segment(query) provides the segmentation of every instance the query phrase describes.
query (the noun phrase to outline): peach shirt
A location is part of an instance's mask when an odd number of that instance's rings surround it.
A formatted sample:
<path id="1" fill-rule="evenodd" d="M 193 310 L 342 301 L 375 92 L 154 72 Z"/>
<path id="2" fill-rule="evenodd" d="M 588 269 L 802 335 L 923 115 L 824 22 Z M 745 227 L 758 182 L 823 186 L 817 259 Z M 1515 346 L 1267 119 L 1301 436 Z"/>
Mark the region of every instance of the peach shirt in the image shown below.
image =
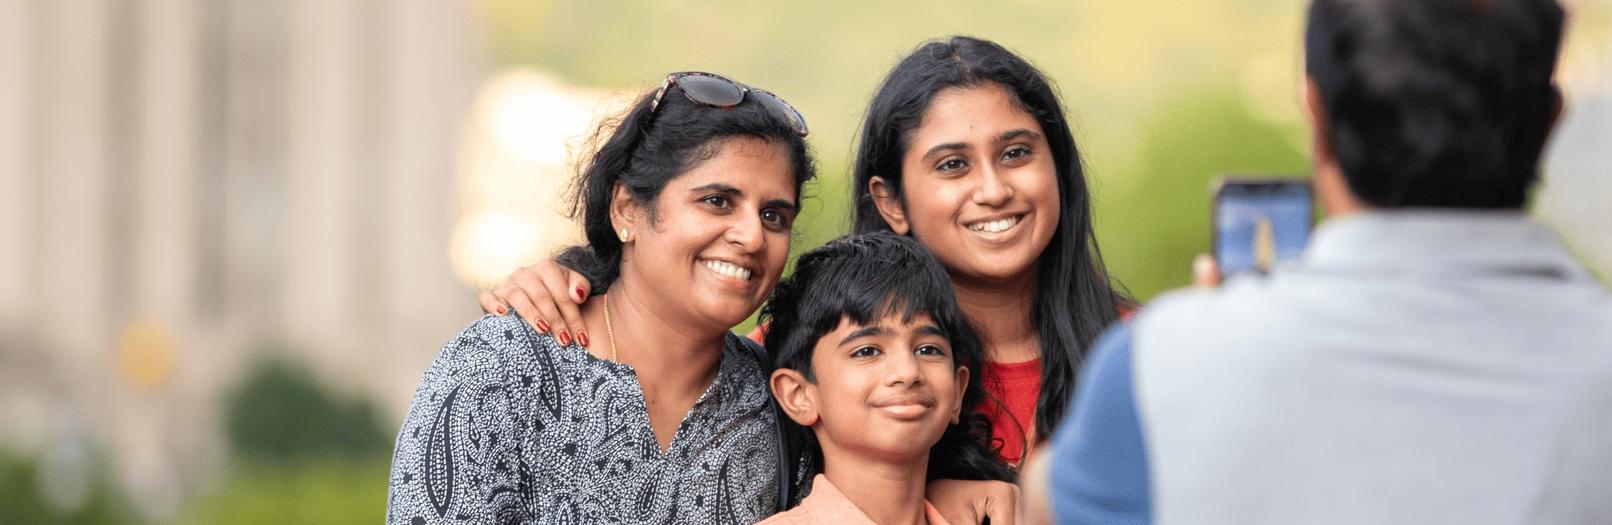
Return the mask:
<path id="1" fill-rule="evenodd" d="M 817 474 L 811 486 L 811 491 L 798 506 L 785 512 L 778 513 L 762 521 L 758 525 L 830 524 L 837 525 L 874 525 L 873 521 L 821 474 Z M 930 525 L 950 525 L 926 499 L 924 503 L 926 518 Z"/>

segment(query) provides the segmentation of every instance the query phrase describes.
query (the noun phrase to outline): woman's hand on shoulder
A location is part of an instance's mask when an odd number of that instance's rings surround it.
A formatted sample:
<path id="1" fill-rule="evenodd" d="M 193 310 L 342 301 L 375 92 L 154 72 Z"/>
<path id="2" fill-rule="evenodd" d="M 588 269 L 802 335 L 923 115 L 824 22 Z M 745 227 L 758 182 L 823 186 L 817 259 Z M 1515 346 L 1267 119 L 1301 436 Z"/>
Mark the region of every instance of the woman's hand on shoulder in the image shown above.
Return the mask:
<path id="1" fill-rule="evenodd" d="M 1013 525 L 1020 515 L 1020 491 L 1018 486 L 1012 483 L 986 480 L 979 481 L 942 479 L 930 482 L 926 488 L 926 499 L 952 524 L 978 524 L 988 517 L 992 525 Z"/>
<path id="2" fill-rule="evenodd" d="M 540 332 L 551 333 L 564 344 L 569 344 L 573 338 L 585 346 L 590 342 L 585 333 L 580 308 L 591 292 L 591 285 L 583 275 L 552 260 L 544 260 L 516 270 L 494 291 L 483 291 L 478 298 L 483 312 L 504 315 L 513 312 Z"/>

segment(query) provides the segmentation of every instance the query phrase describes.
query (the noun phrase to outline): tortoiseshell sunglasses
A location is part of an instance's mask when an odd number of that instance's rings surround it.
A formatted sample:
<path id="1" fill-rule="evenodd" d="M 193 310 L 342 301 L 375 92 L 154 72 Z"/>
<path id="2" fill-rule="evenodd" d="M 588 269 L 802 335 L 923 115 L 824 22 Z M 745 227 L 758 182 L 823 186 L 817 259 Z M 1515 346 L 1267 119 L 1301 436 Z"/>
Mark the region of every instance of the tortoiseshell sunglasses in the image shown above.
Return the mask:
<path id="1" fill-rule="evenodd" d="M 721 76 L 709 73 L 691 72 L 670 73 L 652 101 L 651 114 L 657 109 L 667 91 L 674 85 L 678 86 L 690 101 L 708 106 L 720 108 L 730 108 L 739 105 L 747 94 L 768 109 L 783 117 L 793 130 L 802 136 L 806 136 L 809 132 L 805 119 L 800 112 L 777 96 L 760 88 L 754 88 Z"/>

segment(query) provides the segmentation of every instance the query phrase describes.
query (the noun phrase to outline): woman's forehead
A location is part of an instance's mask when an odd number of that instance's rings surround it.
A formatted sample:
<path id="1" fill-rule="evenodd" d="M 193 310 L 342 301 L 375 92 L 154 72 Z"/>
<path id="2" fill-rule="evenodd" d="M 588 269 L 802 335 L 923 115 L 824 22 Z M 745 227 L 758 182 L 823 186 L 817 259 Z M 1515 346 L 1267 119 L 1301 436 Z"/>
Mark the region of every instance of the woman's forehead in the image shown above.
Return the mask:
<path id="1" fill-rule="evenodd" d="M 988 143 L 1014 129 L 1028 129 L 1042 134 L 1040 122 L 1022 106 L 1017 97 L 999 84 L 988 83 L 983 85 L 947 88 L 937 93 L 926 109 L 917 128 L 913 130 L 911 149 L 921 153 L 936 144 L 953 143 Z"/>
<path id="2" fill-rule="evenodd" d="M 669 182 L 669 186 L 689 190 L 719 186 L 734 190 L 746 197 L 753 196 L 766 200 L 785 199 L 793 203 L 796 199 L 793 168 L 787 146 L 775 141 L 752 137 L 733 137 L 716 144 L 714 153 Z"/>

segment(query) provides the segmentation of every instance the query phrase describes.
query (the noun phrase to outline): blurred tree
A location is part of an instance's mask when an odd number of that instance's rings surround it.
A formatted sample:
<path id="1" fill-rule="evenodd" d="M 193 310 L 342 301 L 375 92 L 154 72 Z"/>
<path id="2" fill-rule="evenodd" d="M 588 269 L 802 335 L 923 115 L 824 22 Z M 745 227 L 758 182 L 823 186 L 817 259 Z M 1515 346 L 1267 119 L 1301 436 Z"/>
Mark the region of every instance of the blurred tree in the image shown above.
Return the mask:
<path id="1" fill-rule="evenodd" d="M 1254 116 L 1239 98 L 1223 91 L 1185 93 L 1164 104 L 1161 110 L 1143 122 L 1141 148 L 1132 168 L 1106 174 L 1098 169 L 1091 174 L 1097 205 L 1093 221 L 1108 270 L 1140 300 L 1149 300 L 1161 292 L 1190 284 L 1191 260 L 1199 253 L 1209 253 L 1211 241 L 1210 180 L 1222 173 L 1309 174 L 1308 161 L 1299 147 L 1305 131 L 1294 125 L 1275 125 Z"/>
<path id="2" fill-rule="evenodd" d="M 76 509 L 60 509 L 51 503 L 50 495 L 42 492 L 41 479 L 44 475 L 44 467 L 38 458 L 27 457 L 7 451 L 0 451 L 0 524 L 70 524 L 135 523 L 139 522 L 132 510 L 117 492 L 103 458 L 96 454 L 88 469 L 89 474 L 87 495 Z"/>
<path id="3" fill-rule="evenodd" d="M 390 453 L 393 433 L 382 421 L 377 408 L 368 399 L 344 400 L 333 394 L 306 368 L 281 358 L 269 358 L 252 367 L 239 388 L 226 400 L 226 431 L 233 451 L 243 459 L 271 464 L 330 456 L 361 460 L 385 457 Z M 279 355 L 281 352 L 267 351 L 265 355 Z"/>

